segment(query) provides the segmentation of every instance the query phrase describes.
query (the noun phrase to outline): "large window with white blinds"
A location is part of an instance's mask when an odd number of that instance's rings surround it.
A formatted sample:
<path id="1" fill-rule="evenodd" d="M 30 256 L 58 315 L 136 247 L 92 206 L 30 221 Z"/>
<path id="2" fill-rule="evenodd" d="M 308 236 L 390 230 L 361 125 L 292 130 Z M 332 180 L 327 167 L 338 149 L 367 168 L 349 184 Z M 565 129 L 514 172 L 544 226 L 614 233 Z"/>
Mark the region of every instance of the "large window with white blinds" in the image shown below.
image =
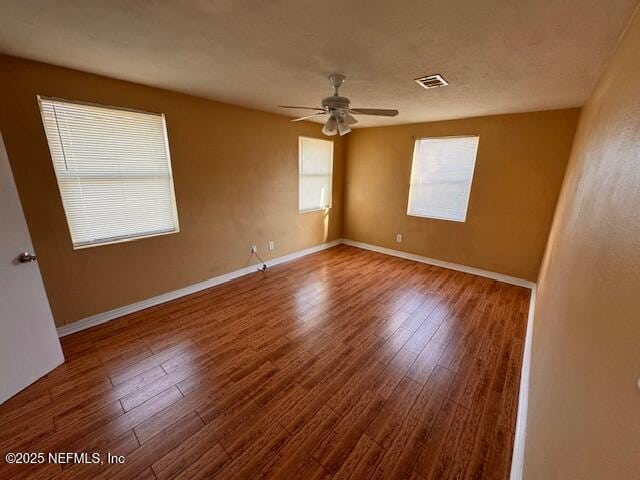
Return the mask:
<path id="1" fill-rule="evenodd" d="M 461 222 L 465 222 L 470 194 L 479 140 L 477 136 L 460 137 L 424 138 L 415 141 L 411 175 L 408 208 L 408 215 Z"/>
<path id="2" fill-rule="evenodd" d="M 307 137 L 299 137 L 299 212 L 306 212 L 330 208 L 332 200 L 333 143 L 331 141 Z"/>
<path id="3" fill-rule="evenodd" d="M 67 101 L 39 96 L 40 109 L 63 204 L 74 248 L 80 248 L 175 232 L 179 230 L 169 150 L 164 115 Z"/>

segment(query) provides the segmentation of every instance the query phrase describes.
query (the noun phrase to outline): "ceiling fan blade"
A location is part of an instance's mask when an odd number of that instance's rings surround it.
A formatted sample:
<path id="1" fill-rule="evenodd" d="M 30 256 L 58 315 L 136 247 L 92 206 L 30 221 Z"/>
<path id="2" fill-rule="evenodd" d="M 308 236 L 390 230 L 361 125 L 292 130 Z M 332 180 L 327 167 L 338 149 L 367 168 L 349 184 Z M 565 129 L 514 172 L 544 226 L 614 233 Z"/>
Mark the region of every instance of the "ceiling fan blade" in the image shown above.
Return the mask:
<path id="1" fill-rule="evenodd" d="M 299 109 L 315 110 L 322 111 L 326 111 L 324 108 L 316 107 L 293 106 L 283 105 L 279 105 L 280 108 Z"/>
<path id="2" fill-rule="evenodd" d="M 370 115 L 387 116 L 394 116 L 398 115 L 399 111 L 394 109 L 379 109 L 357 108 L 352 108 L 348 110 L 349 113 L 360 114 Z"/>
<path id="3" fill-rule="evenodd" d="M 296 122 L 306 120 L 313 117 L 327 114 L 327 112 L 318 112 L 320 113 L 315 113 L 310 115 L 298 118 L 291 120 L 292 122 Z"/>
<path id="4" fill-rule="evenodd" d="M 328 136 L 332 136 L 336 135 L 337 131 L 337 122 L 336 120 L 332 115 L 327 121 L 323 127 L 322 132 L 323 133 Z"/>

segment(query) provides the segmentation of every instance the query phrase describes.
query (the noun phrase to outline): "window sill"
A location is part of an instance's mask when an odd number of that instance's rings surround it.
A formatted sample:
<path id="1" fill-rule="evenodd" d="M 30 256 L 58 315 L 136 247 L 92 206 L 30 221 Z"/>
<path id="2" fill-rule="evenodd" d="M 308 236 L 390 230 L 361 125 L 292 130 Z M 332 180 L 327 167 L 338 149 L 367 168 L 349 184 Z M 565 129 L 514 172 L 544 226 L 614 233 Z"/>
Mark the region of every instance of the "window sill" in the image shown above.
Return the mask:
<path id="1" fill-rule="evenodd" d="M 316 208 L 301 210 L 299 210 L 300 215 L 301 214 L 315 212 L 323 211 L 327 211 L 332 207 L 328 206 L 330 207 Z"/>
<path id="2" fill-rule="evenodd" d="M 144 234 L 128 237 L 102 241 L 87 244 L 73 245 L 73 250 L 81 250 L 96 247 L 110 245 L 138 240 L 155 237 L 166 235 L 175 234 L 180 232 L 179 227 L 174 230 L 152 233 Z"/>
<path id="3" fill-rule="evenodd" d="M 413 217 L 430 219 L 460 223 L 465 223 L 466 221 L 466 216 L 462 219 L 457 219 L 448 217 L 431 215 L 422 215 L 420 214 L 407 212 L 407 216 L 411 216 Z"/>

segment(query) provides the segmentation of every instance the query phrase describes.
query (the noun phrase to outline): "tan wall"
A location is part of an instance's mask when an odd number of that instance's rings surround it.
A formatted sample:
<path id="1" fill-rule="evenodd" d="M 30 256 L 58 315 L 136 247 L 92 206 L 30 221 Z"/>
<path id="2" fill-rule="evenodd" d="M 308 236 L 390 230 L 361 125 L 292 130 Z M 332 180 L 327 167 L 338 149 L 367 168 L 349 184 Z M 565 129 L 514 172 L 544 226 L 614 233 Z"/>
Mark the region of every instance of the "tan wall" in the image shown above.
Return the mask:
<path id="1" fill-rule="evenodd" d="M 340 237 L 342 221 L 343 143 L 338 139 L 335 150 L 333 206 L 327 217 L 321 212 L 298 214 L 297 152 L 299 135 L 321 136 L 320 126 L 306 122 L 291 124 L 286 117 L 231 106 L 162 90 L 0 55 L 0 129 L 4 135 L 13 171 L 57 325 L 63 325 L 91 315 L 189 285 L 248 265 L 250 244 L 258 244 L 261 256 L 268 259 L 267 242 L 273 239 L 277 244 L 272 256 L 279 256 Z M 181 233 L 73 251 L 36 100 L 38 94 L 166 113 Z"/>
<path id="2" fill-rule="evenodd" d="M 536 281 L 561 184 L 570 152 L 579 109 L 553 111 L 506 115 L 358 130 L 350 134 L 347 149 L 344 236 L 351 239 Z M 466 223 L 462 223 L 414 217 L 406 215 L 414 137 L 480 135 L 479 146 Z M 395 242 L 396 233 L 403 233 L 402 244 Z"/>
<path id="3" fill-rule="evenodd" d="M 640 393 L 636 385 L 640 372 L 640 89 L 640 55 L 640 15 L 636 14 L 599 84 L 583 111 L 540 277 L 534 326 L 525 466 L 525 480 L 568 479 L 628 480 L 640 478 Z"/>

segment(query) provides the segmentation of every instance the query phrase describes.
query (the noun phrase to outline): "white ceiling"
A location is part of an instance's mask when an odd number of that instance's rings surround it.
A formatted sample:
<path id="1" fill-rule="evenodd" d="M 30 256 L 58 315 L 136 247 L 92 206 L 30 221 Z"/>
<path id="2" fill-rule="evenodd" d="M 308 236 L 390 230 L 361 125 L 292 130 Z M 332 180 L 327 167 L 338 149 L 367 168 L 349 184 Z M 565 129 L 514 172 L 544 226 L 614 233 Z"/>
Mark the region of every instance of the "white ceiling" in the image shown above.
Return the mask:
<path id="1" fill-rule="evenodd" d="M 411 1 L 373 0 L 173 0 L 0 0 L 0 52 L 273 112 L 296 115 L 278 108 L 277 104 L 316 105 L 331 91 L 326 76 L 334 71 L 349 76 L 340 93 L 351 98 L 353 107 L 399 109 L 401 114 L 393 119 L 361 116 L 359 126 L 385 125 L 503 113 L 581 106 L 590 93 L 638 0 L 415 0 Z M 430 73 L 442 73 L 451 84 L 441 89 L 423 90 L 412 79 Z"/>

